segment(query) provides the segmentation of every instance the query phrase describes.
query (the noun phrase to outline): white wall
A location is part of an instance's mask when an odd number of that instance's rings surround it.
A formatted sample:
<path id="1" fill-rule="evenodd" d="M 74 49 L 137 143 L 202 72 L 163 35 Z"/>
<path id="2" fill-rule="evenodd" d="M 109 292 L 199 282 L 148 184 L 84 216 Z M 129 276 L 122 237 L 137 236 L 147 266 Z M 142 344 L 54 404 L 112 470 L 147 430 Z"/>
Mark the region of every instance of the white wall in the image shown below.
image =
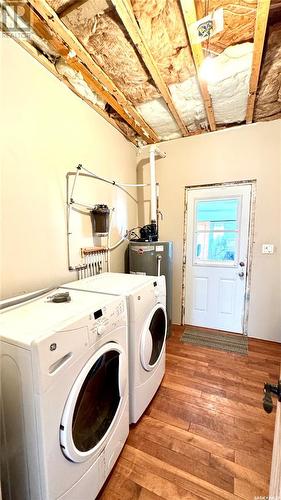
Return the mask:
<path id="1" fill-rule="evenodd" d="M 184 193 L 185 186 L 199 185 L 253 179 L 257 179 L 257 193 L 252 280 L 248 328 L 250 336 L 281 341 L 281 168 L 281 120 L 239 127 L 217 132 L 165 142 L 160 145 L 161 149 L 167 153 L 166 159 L 157 159 L 157 180 L 160 184 L 160 208 L 165 215 L 160 227 L 160 237 L 164 240 L 172 240 L 174 244 L 174 284 L 173 319 L 174 323 L 180 323 L 183 243 Z M 148 161 L 140 158 L 138 168 L 138 181 L 148 180 Z M 145 211 L 141 202 L 139 209 L 139 223 L 148 222 L 149 203 L 145 201 Z M 272 243 L 276 246 L 274 255 L 262 255 L 261 250 L 262 243 Z M 145 192 L 144 199 L 149 199 L 149 195 Z"/>
<path id="2" fill-rule="evenodd" d="M 67 269 L 66 241 L 65 175 L 79 163 L 85 164 L 101 175 L 131 183 L 135 182 L 135 148 L 120 134 L 13 41 L 6 38 L 3 40 L 2 67 L 6 69 L 2 76 L 1 107 L 1 155 L 2 171 L 1 278 L 2 298 L 48 286 L 56 285 L 77 277 Z M 281 120 L 232 129 L 163 143 L 160 147 L 167 152 L 167 159 L 157 160 L 157 179 L 160 183 L 160 207 L 165 215 L 160 230 L 161 239 L 174 240 L 174 323 L 180 323 L 184 200 L 184 186 L 257 178 L 257 197 L 253 273 L 249 320 L 249 334 L 255 337 L 281 340 L 281 274 L 280 270 L 281 196 Z M 103 202 L 116 209 L 113 236 L 115 241 L 124 229 L 137 225 L 136 202 L 120 191 L 97 181 L 81 182 L 78 196 L 94 204 Z M 73 241 L 74 255 L 77 259 L 80 247 L 92 245 L 92 237 L 88 216 L 77 216 L 74 222 Z M 114 271 L 123 270 L 124 245 L 113 253 L 112 267 Z M 138 167 L 139 180 L 148 178 L 148 162 L 140 159 Z M 262 242 L 274 243 L 276 249 L 273 256 L 261 255 Z M 140 223 L 148 222 L 146 212 L 150 203 L 145 201 L 145 212 L 139 204 Z M 142 199 L 149 200 L 149 192 L 144 192 Z"/>
<path id="3" fill-rule="evenodd" d="M 2 171 L 1 278 L 2 298 L 44 287 L 56 285 L 71 279 L 76 279 L 76 273 L 68 272 L 66 246 L 66 172 L 74 170 L 78 162 L 86 165 L 100 175 L 134 184 L 136 179 L 135 162 L 135 148 L 117 131 L 21 48 L 12 40 L 3 38 L 2 67 L 5 71 L 2 76 L 1 133 L 3 144 L 1 149 Z M 124 229 L 137 226 L 137 204 L 122 191 L 100 182 L 82 179 L 76 197 L 91 204 L 104 203 L 117 209 L 113 222 L 112 244 L 117 240 Z M 79 263 L 79 247 L 93 246 L 93 241 L 89 216 L 77 215 L 74 220 L 73 233 L 74 264 Z M 112 271 L 123 271 L 124 244 L 112 253 Z M 132 195 L 136 195 L 135 190 L 131 189 Z"/>

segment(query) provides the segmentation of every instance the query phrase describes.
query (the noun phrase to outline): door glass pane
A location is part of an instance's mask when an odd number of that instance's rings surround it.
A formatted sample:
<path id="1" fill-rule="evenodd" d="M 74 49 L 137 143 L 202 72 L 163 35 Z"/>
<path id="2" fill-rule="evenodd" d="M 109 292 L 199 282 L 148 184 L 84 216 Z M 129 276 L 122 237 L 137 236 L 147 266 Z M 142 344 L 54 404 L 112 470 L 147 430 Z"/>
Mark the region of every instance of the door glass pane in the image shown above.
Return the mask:
<path id="1" fill-rule="evenodd" d="M 83 384 L 78 396 L 73 416 L 72 426 L 73 440 L 76 447 L 79 451 L 85 452 L 95 447 L 107 431 L 115 415 L 120 401 L 119 384 L 119 353 L 112 350 L 102 355 L 95 363 L 89 372 Z"/>
<path id="2" fill-rule="evenodd" d="M 236 261 L 236 248 L 237 238 L 238 234 L 233 232 L 209 232 L 203 233 L 197 233 L 196 238 L 196 261 Z"/>
<path id="3" fill-rule="evenodd" d="M 149 363 L 150 365 L 154 365 L 157 361 L 159 357 L 162 350 L 163 344 L 165 340 L 166 324 L 166 318 L 164 313 L 162 309 L 158 308 L 155 312 L 150 323 L 149 329 L 152 337 L 152 351 Z"/>
<path id="4" fill-rule="evenodd" d="M 196 263 L 211 262 L 228 262 L 229 264 L 237 260 L 237 254 L 239 231 L 239 198 L 221 198 L 223 199 L 201 200 L 196 202 L 196 219 L 194 239 L 195 239 L 194 254 L 194 259 Z"/>
<path id="5" fill-rule="evenodd" d="M 197 223 L 204 222 L 206 223 L 206 229 L 210 231 L 210 224 L 216 222 L 222 223 L 231 222 L 233 223 L 231 229 L 237 229 L 238 209 L 239 199 L 224 198 L 224 199 L 201 200 L 197 202 L 196 209 L 196 219 Z M 197 231 L 199 228 L 197 226 Z"/>
<path id="6" fill-rule="evenodd" d="M 235 221 L 216 221 L 218 222 L 210 221 L 206 221 L 202 222 L 197 222 L 197 231 L 235 231 L 237 228 L 237 222 Z"/>

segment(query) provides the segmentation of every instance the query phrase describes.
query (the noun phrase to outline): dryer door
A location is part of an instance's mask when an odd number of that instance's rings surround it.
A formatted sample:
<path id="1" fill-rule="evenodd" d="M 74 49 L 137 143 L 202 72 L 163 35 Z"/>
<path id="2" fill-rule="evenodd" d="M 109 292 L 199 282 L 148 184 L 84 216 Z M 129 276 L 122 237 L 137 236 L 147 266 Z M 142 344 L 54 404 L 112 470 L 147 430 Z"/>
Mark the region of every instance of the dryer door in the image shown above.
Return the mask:
<path id="1" fill-rule="evenodd" d="M 62 451 L 67 458 L 74 462 L 84 462 L 91 456 L 99 453 L 106 439 L 114 425 L 120 411 L 127 388 L 127 362 L 124 350 L 117 343 L 109 342 L 100 348 L 88 361 L 78 376 L 72 388 L 65 406 L 60 427 L 60 442 Z"/>
<path id="2" fill-rule="evenodd" d="M 158 302 L 151 311 L 144 325 L 141 336 L 140 351 L 141 364 L 146 371 L 150 371 L 157 365 L 160 360 L 164 350 L 167 330 L 167 321 L 166 308 Z"/>

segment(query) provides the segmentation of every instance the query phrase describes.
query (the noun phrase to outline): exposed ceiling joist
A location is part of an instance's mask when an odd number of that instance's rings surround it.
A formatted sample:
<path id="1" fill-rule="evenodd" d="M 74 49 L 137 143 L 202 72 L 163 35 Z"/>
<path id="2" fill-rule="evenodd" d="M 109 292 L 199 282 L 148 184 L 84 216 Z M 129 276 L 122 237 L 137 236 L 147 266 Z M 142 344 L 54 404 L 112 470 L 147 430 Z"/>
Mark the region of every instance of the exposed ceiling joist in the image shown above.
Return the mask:
<path id="1" fill-rule="evenodd" d="M 22 17 L 24 21 L 29 24 L 37 35 L 44 40 L 47 40 L 54 50 L 61 56 L 65 58 L 69 56 L 69 49 L 62 42 L 62 41 L 53 34 L 46 25 L 44 21 L 27 5 L 26 5 L 23 11 Z"/>
<path id="2" fill-rule="evenodd" d="M 95 62 L 87 51 L 74 35 L 62 22 L 54 11 L 45 0 L 28 0 L 32 6 L 46 22 L 49 27 L 74 53 L 80 62 L 84 64 L 92 76 L 94 84 L 103 88 L 103 96 L 96 89 L 96 92 L 112 106 L 122 117 L 146 142 L 151 143 L 158 142 L 159 138 L 153 130 L 144 120 L 134 107 L 126 98 L 124 94 L 119 90 L 111 79 Z"/>
<path id="3" fill-rule="evenodd" d="M 170 92 L 162 76 L 151 52 L 146 42 L 137 22 L 132 8 L 128 1 L 129 0 L 112 0 L 118 14 L 131 38 L 142 58 L 144 63 L 167 105 L 169 110 L 176 122 L 183 136 L 188 136 L 189 133 L 173 102 Z"/>
<path id="4" fill-rule="evenodd" d="M 32 45 L 24 39 L 19 37 L 12 37 L 16 42 L 41 64 L 50 72 L 57 78 L 61 81 L 73 92 L 91 107 L 106 120 L 120 132 L 130 141 L 137 145 L 135 141 L 131 137 L 127 137 L 124 133 L 118 126 L 113 119 L 111 119 L 105 111 L 82 96 L 73 88 L 69 82 L 58 73 L 54 64 L 52 63 L 41 53 Z M 9 35 L 9 34 L 4 26 L 1 26 L 1 30 Z"/>
<path id="5" fill-rule="evenodd" d="M 60 39 L 54 36 L 44 22 L 31 8 L 26 5 L 22 16 L 24 20 L 30 24 L 35 33 L 43 39 L 48 41 L 49 45 L 63 58 L 72 69 L 81 73 L 85 81 L 90 89 L 101 96 L 105 101 L 110 100 L 109 104 L 113 107 L 117 108 L 116 111 L 122 113 L 123 111 L 122 107 L 116 102 L 112 96 L 106 95 L 101 84 L 94 80 L 91 74 L 84 65 L 83 65 L 75 58 L 68 58 L 69 50 Z M 136 144 L 136 142 L 132 136 L 127 135 L 124 131 L 120 129 L 117 123 L 104 110 L 87 99 L 77 92 L 73 86 L 69 84 L 68 80 L 60 75 L 53 64 L 51 64 L 49 60 L 37 51 L 35 47 L 28 43 L 24 44 L 20 44 L 26 50 L 50 71 L 70 88 L 73 92 L 87 103 L 105 119 L 125 136 L 130 141 Z"/>
<path id="6" fill-rule="evenodd" d="M 57 13 L 61 19 L 62 18 L 69 14 L 74 10 L 80 7 L 89 0 L 77 0 L 70 4 L 67 4 L 61 8 L 60 7 L 57 11 Z"/>
<path id="7" fill-rule="evenodd" d="M 197 16 L 195 7 L 194 0 L 180 0 L 181 5 L 186 28 L 189 40 L 194 62 L 196 68 L 198 81 L 200 88 L 209 124 L 211 131 L 216 131 L 216 125 L 212 103 L 212 101 L 207 87 L 207 83 L 201 79 L 199 71 L 204 59 L 203 51 L 201 43 L 197 44 L 193 44 L 192 38 L 189 27 L 191 24 L 197 21 Z"/>
<path id="8" fill-rule="evenodd" d="M 252 123 L 255 103 L 260 71 L 264 44 L 266 32 L 269 11 L 270 5 L 270 0 L 258 0 L 257 7 L 255 27 L 253 56 L 252 65 L 251 75 L 249 85 L 249 93 L 246 116 L 246 124 Z"/>

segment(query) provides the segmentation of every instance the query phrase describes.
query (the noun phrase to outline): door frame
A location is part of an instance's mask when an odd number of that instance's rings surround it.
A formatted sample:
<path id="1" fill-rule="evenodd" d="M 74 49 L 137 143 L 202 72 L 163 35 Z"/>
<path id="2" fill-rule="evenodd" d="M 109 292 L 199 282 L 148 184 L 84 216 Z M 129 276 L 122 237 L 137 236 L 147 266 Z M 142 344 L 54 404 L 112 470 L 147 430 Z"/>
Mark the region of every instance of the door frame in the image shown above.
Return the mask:
<path id="1" fill-rule="evenodd" d="M 182 276 L 181 316 L 181 325 L 185 325 L 185 307 L 186 285 L 187 279 L 186 275 L 187 261 L 187 238 L 189 229 L 188 226 L 188 192 L 195 189 L 206 189 L 224 187 L 232 187 L 250 184 L 252 188 L 251 192 L 249 226 L 248 251 L 245 291 L 244 306 L 243 335 L 248 335 L 248 330 L 249 308 L 252 274 L 252 263 L 253 257 L 254 235 L 255 217 L 256 205 L 256 193 L 257 179 L 251 179 L 247 180 L 235 181 L 227 182 L 185 186 L 184 193 L 184 221 L 183 244 Z"/>

